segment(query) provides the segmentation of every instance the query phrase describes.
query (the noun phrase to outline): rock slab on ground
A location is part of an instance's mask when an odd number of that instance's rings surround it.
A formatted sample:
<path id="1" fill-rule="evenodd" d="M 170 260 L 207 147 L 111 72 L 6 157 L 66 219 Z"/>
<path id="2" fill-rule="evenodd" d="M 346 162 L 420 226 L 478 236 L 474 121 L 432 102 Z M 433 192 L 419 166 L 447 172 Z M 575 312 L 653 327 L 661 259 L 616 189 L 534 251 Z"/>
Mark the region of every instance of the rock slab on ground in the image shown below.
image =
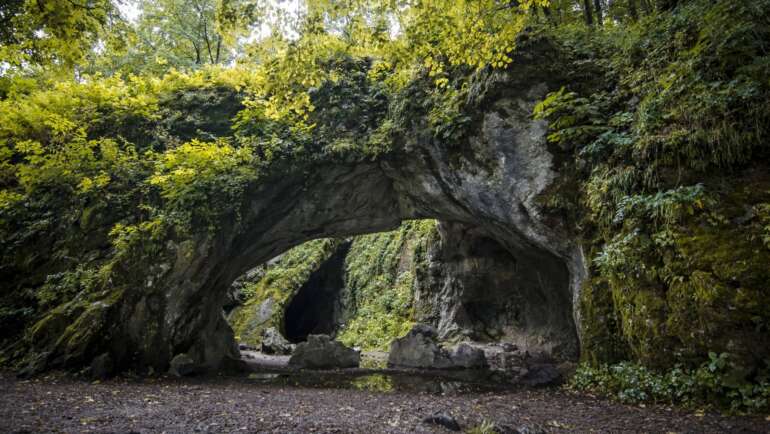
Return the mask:
<path id="1" fill-rule="evenodd" d="M 449 356 L 453 367 L 476 369 L 486 368 L 488 366 L 485 355 L 483 350 L 472 346 L 466 343 L 461 343 L 450 351 Z"/>
<path id="2" fill-rule="evenodd" d="M 417 368 L 427 368 L 436 369 L 449 368 L 451 365 L 448 354 L 439 347 L 437 341 L 437 333 L 434 328 L 423 324 L 416 324 L 404 337 L 394 340 L 391 345 L 388 360 L 388 367 Z"/>
<path id="3" fill-rule="evenodd" d="M 485 368 L 487 364 L 483 350 L 474 347 L 466 343 L 462 343 L 450 351 L 439 346 L 437 339 L 437 332 L 433 327 L 423 324 L 416 324 L 405 336 L 392 342 L 388 359 L 388 366 L 398 368 L 441 369 L 467 368 L 478 369 Z"/>
<path id="4" fill-rule="evenodd" d="M 271 327 L 264 330 L 262 334 L 261 348 L 261 352 L 265 354 L 288 355 L 292 353 L 295 348 L 295 345 L 286 340 L 280 332 L 275 327 Z"/>
<path id="5" fill-rule="evenodd" d="M 289 365 L 293 367 L 315 369 L 355 368 L 359 366 L 360 360 L 360 352 L 348 347 L 341 343 L 333 340 L 327 335 L 309 335 L 307 341 L 297 345 L 294 352 L 289 360 Z"/>

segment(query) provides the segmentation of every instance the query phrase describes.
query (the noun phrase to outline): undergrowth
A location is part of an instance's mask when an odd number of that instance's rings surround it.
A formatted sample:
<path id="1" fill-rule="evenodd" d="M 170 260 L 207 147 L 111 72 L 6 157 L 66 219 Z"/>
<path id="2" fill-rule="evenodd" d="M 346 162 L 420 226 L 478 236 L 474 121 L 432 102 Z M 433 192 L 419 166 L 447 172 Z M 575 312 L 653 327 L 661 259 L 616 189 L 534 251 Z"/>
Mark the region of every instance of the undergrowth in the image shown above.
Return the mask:
<path id="1" fill-rule="evenodd" d="M 632 362 L 624 362 L 611 365 L 603 364 L 595 367 L 587 364 L 581 364 L 567 386 L 574 390 L 592 392 L 611 397 L 626 404 L 657 403 L 683 405 L 688 407 L 713 406 L 733 412 L 762 412 L 770 409 L 770 377 L 768 367 L 758 374 L 753 382 L 746 382 L 741 375 L 736 375 L 728 354 L 710 353 L 708 361 L 693 369 L 680 366 L 664 371 L 657 371 Z"/>

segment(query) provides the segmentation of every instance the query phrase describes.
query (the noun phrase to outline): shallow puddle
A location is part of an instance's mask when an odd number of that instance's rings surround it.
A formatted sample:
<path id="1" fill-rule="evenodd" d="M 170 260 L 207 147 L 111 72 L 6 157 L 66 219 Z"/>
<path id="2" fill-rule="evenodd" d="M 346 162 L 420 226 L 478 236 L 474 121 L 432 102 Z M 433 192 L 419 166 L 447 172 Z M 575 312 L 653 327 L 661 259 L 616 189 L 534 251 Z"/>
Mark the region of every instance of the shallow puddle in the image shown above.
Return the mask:
<path id="1" fill-rule="evenodd" d="M 276 373 L 272 372 L 255 372 L 248 375 L 247 380 L 255 383 L 286 387 L 290 387 L 350 389 L 383 392 L 400 392 L 442 394 L 460 394 L 474 392 L 487 392 L 509 390 L 513 389 L 517 386 L 510 382 L 501 374 L 488 371 L 476 371 L 465 370 L 459 371 L 424 372 L 372 372 L 356 373 L 333 371 L 326 372 L 320 371 L 297 371 Z"/>

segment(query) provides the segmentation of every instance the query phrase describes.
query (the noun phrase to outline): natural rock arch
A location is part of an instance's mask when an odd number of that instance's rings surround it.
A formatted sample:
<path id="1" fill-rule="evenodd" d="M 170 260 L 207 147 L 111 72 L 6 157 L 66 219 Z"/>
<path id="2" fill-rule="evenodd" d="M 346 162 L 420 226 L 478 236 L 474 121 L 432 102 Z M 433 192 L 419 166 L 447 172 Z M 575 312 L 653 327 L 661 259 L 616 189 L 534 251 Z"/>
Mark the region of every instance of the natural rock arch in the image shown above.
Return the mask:
<path id="1" fill-rule="evenodd" d="M 586 272 L 581 249 L 563 228 L 567 225 L 543 214 L 537 200 L 557 178 L 552 157 L 546 144 L 546 123 L 532 120 L 531 113 L 536 102 L 544 97 L 550 87 L 506 76 L 497 79 L 508 87 L 484 107 L 475 136 L 467 141 L 468 150 L 452 149 L 416 130 L 399 151 L 372 162 L 319 163 L 262 180 L 250 188 L 241 207 L 241 220 L 220 227 L 215 234 L 168 244 L 166 256 L 150 265 L 150 270 L 125 270 L 126 281 L 113 280 L 114 285 L 133 289 L 122 293 L 113 303 L 96 303 L 79 317 L 80 326 L 100 329 L 86 339 L 60 338 L 54 348 L 44 352 L 43 365 L 81 364 L 106 351 L 120 367 L 166 369 L 173 355 L 187 353 L 202 367 L 217 368 L 239 357 L 231 329 L 222 315 L 223 299 L 232 281 L 251 268 L 302 242 L 323 237 L 342 237 L 392 229 L 405 219 L 433 218 L 466 226 L 502 245 L 517 260 L 529 284 L 538 283 L 533 292 L 542 295 L 537 302 L 553 307 L 539 310 L 547 314 L 537 330 L 543 340 L 553 340 L 563 356 L 575 358 L 579 350 L 574 304 Z"/>

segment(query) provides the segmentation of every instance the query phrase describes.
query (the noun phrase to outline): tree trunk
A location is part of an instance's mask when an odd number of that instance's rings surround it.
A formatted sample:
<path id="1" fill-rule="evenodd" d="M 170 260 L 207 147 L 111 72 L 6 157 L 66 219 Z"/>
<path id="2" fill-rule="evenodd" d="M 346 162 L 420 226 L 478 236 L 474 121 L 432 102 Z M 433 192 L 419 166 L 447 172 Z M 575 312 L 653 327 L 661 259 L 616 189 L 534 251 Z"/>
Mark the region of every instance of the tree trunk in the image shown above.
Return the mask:
<path id="1" fill-rule="evenodd" d="M 206 44 L 208 54 L 210 63 L 213 64 L 215 63 L 211 47 L 210 40 L 207 29 L 207 23 L 204 19 L 203 26 L 204 40 Z"/>
<path id="2" fill-rule="evenodd" d="M 591 8 L 590 0 L 583 0 L 583 10 L 585 21 L 588 26 L 593 26 L 593 16 Z"/>
<path id="3" fill-rule="evenodd" d="M 596 20 L 598 25 L 601 26 L 603 25 L 603 11 L 602 4 L 601 0 L 594 0 L 594 4 L 596 16 Z"/>

